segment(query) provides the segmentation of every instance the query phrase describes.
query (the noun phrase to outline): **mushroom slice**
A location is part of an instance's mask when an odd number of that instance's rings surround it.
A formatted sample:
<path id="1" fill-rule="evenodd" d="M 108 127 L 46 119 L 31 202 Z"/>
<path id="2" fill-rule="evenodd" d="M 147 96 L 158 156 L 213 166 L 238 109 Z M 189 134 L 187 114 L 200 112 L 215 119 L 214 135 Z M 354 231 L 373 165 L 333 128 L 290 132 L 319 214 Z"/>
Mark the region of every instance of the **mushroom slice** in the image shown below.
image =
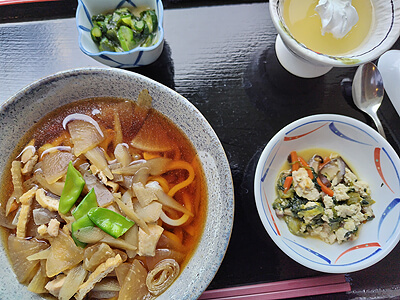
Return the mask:
<path id="1" fill-rule="evenodd" d="M 319 155 L 315 154 L 308 162 L 309 166 L 314 169 L 315 172 L 318 172 L 320 164 L 323 163 L 323 158 Z"/>
<path id="2" fill-rule="evenodd" d="M 333 186 L 334 186 L 342 182 L 343 182 L 344 177 L 345 173 L 345 169 L 347 165 L 341 157 L 336 157 L 338 158 L 333 159 L 323 166 L 319 172 L 318 176 L 323 175 L 331 182 Z"/>

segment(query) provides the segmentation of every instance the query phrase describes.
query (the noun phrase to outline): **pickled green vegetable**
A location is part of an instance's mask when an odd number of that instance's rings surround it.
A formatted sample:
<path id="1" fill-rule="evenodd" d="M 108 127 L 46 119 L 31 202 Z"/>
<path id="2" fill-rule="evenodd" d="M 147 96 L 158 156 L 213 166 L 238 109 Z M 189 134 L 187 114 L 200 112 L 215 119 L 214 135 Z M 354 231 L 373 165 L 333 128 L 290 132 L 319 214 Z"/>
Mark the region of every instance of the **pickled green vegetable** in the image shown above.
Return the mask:
<path id="1" fill-rule="evenodd" d="M 115 46 L 114 45 L 107 37 L 103 37 L 100 42 L 99 45 L 100 52 L 101 51 L 107 51 L 116 52 Z"/>
<path id="2" fill-rule="evenodd" d="M 134 29 L 138 32 L 142 32 L 145 26 L 145 23 L 141 20 L 139 21 L 135 21 L 133 24 L 133 29 Z"/>
<path id="3" fill-rule="evenodd" d="M 97 26 L 94 26 L 91 31 L 91 36 L 94 41 L 99 42 L 100 42 L 102 34 L 102 33 L 101 29 Z"/>
<path id="4" fill-rule="evenodd" d="M 122 26 L 118 29 L 117 36 L 123 50 L 126 51 L 127 51 L 131 50 L 135 48 L 137 44 L 135 40 L 134 39 L 133 32 L 129 27 L 125 26 Z"/>
<path id="5" fill-rule="evenodd" d="M 131 50 L 139 46 L 148 47 L 154 44 L 158 40 L 156 39 L 158 24 L 157 16 L 154 10 L 148 9 L 141 12 L 139 17 L 135 16 L 128 8 L 120 8 L 111 13 L 103 14 L 92 16 L 93 27 L 91 30 L 91 36 L 93 40 L 98 46 L 100 51 L 122 52 Z"/>

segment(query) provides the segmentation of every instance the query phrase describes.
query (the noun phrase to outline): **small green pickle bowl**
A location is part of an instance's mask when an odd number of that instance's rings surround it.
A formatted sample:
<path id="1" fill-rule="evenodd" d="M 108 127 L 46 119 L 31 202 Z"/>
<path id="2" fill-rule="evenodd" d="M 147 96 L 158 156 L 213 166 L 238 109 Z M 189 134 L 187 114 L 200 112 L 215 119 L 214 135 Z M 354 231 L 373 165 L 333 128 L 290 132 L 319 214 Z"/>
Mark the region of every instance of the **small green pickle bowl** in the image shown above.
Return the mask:
<path id="1" fill-rule="evenodd" d="M 161 0 L 136 0 L 132 1 L 110 0 L 78 0 L 78 6 L 76 14 L 76 23 L 79 34 L 79 46 L 83 53 L 91 57 L 99 62 L 112 67 L 127 68 L 138 67 L 148 65 L 156 61 L 162 52 L 164 43 L 163 14 L 163 5 Z M 141 8 L 146 7 L 150 9 L 149 13 L 145 13 L 141 16 L 136 18 L 130 16 L 130 12 Z M 108 13 L 111 17 L 107 18 Z"/>

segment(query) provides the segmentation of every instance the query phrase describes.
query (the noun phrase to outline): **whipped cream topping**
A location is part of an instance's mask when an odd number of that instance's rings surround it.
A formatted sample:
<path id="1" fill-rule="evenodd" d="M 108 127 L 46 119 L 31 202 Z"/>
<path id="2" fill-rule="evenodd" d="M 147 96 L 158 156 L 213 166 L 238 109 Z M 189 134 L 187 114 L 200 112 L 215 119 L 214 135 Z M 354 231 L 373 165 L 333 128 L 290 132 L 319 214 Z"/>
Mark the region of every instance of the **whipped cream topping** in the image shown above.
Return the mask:
<path id="1" fill-rule="evenodd" d="M 326 32 L 332 33 L 335 38 L 343 38 L 352 28 L 358 21 L 359 18 L 356 9 L 352 5 L 352 0 L 320 0 L 318 4 L 315 9 L 321 18 L 322 26 L 321 32 L 324 36 Z"/>

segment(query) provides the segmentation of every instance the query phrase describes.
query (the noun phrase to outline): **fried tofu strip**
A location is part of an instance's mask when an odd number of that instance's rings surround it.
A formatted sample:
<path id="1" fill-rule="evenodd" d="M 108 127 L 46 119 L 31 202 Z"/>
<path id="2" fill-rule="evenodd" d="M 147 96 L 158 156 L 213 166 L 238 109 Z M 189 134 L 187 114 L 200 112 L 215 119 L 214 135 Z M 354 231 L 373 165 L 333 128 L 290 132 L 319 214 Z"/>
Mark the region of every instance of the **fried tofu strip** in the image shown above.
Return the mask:
<path id="1" fill-rule="evenodd" d="M 39 157 L 37 156 L 39 155 L 35 155 L 27 161 L 21 171 L 22 174 L 25 175 L 32 173 L 33 169 L 37 162 Z"/>
<path id="2" fill-rule="evenodd" d="M 149 227 L 149 231 L 150 233 L 148 234 L 141 229 L 143 228 L 139 228 L 139 234 L 138 232 L 139 241 L 138 254 L 141 256 L 154 256 L 157 243 L 161 236 L 164 230 L 162 227 L 155 224 L 149 224 L 148 227 Z"/>
<path id="3" fill-rule="evenodd" d="M 17 231 L 17 237 L 21 238 L 25 238 L 26 236 L 26 225 L 28 221 L 28 218 L 31 207 L 31 205 L 37 189 L 37 187 L 35 186 L 25 193 L 20 197 L 21 208 L 19 218 L 18 216 Z"/>
<path id="4" fill-rule="evenodd" d="M 8 200 L 6 206 L 6 216 L 7 216 L 13 211 L 18 208 L 19 199 L 22 195 L 23 194 L 22 183 L 22 175 L 21 171 L 22 165 L 21 161 L 13 161 L 11 167 L 12 182 L 13 184 L 14 190 L 11 196 Z"/>
<path id="5" fill-rule="evenodd" d="M 36 191 L 36 200 L 42 207 L 47 209 L 51 211 L 58 211 L 59 202 L 60 201 L 56 199 L 45 194 L 45 190 L 42 188 L 41 188 Z"/>
<path id="6" fill-rule="evenodd" d="M 99 265 L 93 273 L 91 273 L 87 281 L 85 282 L 80 286 L 78 291 L 75 297 L 78 300 L 82 300 L 88 292 L 89 292 L 94 288 L 95 284 L 99 282 L 104 278 L 123 262 L 122 257 L 118 254 L 114 257 L 108 258 L 105 262 Z"/>

